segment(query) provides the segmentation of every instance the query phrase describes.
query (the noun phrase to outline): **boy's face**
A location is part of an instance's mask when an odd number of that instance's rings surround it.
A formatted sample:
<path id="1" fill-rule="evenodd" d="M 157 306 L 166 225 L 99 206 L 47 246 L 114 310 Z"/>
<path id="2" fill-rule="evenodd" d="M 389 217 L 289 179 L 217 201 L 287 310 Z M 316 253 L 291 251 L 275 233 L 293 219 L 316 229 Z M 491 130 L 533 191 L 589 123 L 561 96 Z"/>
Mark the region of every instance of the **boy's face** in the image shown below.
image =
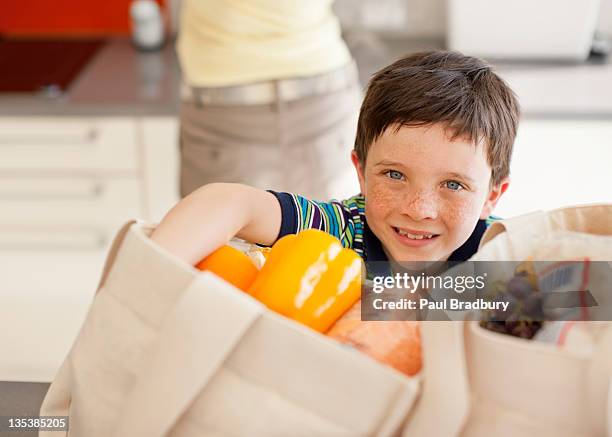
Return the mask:
<path id="1" fill-rule="evenodd" d="M 360 164 L 354 151 L 352 158 L 357 171 L 362 193 L 366 199 L 366 217 L 368 225 L 381 242 L 389 258 L 398 261 L 437 261 L 446 259 L 469 238 L 479 218 L 486 218 L 491 212 L 497 201 L 508 185 L 507 179 L 496 186 L 490 187 L 491 169 L 487 161 L 484 148 L 464 138 L 450 139 L 450 133 L 440 123 L 428 126 L 410 127 L 403 126 L 396 132 L 397 125 L 390 126 L 370 147 L 364 169 Z"/>

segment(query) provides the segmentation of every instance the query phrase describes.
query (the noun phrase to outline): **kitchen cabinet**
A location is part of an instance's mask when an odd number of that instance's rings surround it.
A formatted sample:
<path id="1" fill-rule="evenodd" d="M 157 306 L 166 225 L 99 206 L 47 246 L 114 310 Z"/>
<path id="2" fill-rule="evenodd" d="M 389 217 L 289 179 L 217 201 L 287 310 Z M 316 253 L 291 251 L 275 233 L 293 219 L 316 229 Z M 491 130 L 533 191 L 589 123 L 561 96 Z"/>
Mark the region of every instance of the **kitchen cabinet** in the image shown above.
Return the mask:
<path id="1" fill-rule="evenodd" d="M 71 172 L 94 174 L 117 172 L 128 174 L 134 173 L 138 169 L 137 119 L 110 118 L 38 117 L 0 117 L 0 151 L 2 155 L 0 170 L 3 174 L 19 172 L 19 174 L 55 171 L 57 174 Z"/>
<path id="2" fill-rule="evenodd" d="M 0 381 L 51 381 L 74 340 L 91 302 L 112 237 L 124 221 L 134 218 L 157 223 L 178 199 L 178 121 L 174 116 L 116 117 L 0 117 L 0 256 L 0 351 Z"/>
<path id="3" fill-rule="evenodd" d="M 143 200 L 147 218 L 151 221 L 159 222 L 170 208 L 178 201 L 179 185 L 179 168 L 178 145 L 179 132 L 177 119 L 172 117 L 147 117 L 141 118 L 139 124 L 141 136 L 140 140 L 143 145 L 141 160 L 142 164 L 143 180 L 145 185 Z"/>

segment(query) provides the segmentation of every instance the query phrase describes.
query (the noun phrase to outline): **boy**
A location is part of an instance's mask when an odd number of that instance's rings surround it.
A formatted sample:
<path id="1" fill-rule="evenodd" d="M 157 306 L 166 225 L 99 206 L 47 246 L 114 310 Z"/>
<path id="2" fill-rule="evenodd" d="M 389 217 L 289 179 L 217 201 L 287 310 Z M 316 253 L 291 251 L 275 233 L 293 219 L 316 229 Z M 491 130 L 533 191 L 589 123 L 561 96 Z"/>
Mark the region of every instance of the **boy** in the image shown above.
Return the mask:
<path id="1" fill-rule="evenodd" d="M 160 223 L 150 238 L 172 253 L 192 265 L 235 236 L 254 243 L 270 245 L 282 236 L 308 228 L 318 228 L 337 236 L 345 247 L 351 247 L 367 261 L 464 261 L 474 254 L 493 208 L 508 186 L 509 164 L 519 116 L 519 105 L 513 92 L 483 61 L 454 52 L 435 51 L 415 54 L 399 60 L 378 72 L 371 80 L 361 108 L 354 151 L 351 158 L 357 172 L 361 194 L 346 200 L 327 203 L 311 201 L 295 194 L 268 192 L 237 184 L 212 184 L 201 187 L 177 204 Z"/>

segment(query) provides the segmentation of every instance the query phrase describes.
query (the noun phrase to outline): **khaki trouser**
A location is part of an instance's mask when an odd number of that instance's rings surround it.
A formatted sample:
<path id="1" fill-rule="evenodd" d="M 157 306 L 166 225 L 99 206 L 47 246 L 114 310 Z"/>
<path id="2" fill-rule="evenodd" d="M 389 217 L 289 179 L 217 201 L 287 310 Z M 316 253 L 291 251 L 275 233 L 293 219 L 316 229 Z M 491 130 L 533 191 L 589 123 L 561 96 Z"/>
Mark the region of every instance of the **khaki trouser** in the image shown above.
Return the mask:
<path id="1" fill-rule="evenodd" d="M 359 84 L 352 87 L 328 94 L 316 95 L 292 101 L 277 101 L 273 104 L 257 105 L 234 105 L 202 104 L 186 102 L 182 103 L 180 138 L 181 164 L 180 189 L 183 197 L 202 185 L 214 182 L 242 183 L 261 188 L 292 192 L 319 200 L 326 200 L 339 196 L 339 184 L 351 180 L 352 166 L 350 162 L 350 152 L 353 147 L 359 106 L 362 98 Z M 353 192 L 359 191 L 356 185 Z"/>

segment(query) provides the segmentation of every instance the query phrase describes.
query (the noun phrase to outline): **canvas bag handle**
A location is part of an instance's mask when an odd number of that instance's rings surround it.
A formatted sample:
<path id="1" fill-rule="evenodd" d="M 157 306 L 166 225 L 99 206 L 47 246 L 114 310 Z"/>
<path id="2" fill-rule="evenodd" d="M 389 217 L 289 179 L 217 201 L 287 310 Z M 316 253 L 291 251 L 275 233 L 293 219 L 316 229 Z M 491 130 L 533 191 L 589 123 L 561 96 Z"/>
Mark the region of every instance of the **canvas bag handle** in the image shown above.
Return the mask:
<path id="1" fill-rule="evenodd" d="M 540 235 L 544 230 L 548 230 L 549 228 L 547 213 L 543 211 L 537 211 L 511 218 L 493 222 L 485 232 L 479 245 L 481 247 L 493 239 L 498 235 L 504 232 L 515 233 L 520 233 L 522 234 L 526 232 L 535 236 Z"/>
<path id="2" fill-rule="evenodd" d="M 96 289 L 96 294 L 104 284 L 107 278 L 111 268 L 116 258 L 117 254 L 124 239 L 127 233 L 133 224 L 140 223 L 144 222 L 137 220 L 130 220 L 122 225 L 122 226 L 115 236 L 112 243 L 106 258 L 98 285 Z"/>
<path id="3" fill-rule="evenodd" d="M 523 238 L 539 237 L 543 234 L 558 231 L 566 231 L 592 233 L 603 235 L 612 235 L 612 227 L 609 218 L 612 213 L 612 204 L 593 204 L 567 207 L 549 211 L 538 211 L 492 223 L 483 236 L 480 243 L 481 247 L 503 232 L 508 232 L 511 236 L 515 234 Z M 585 224 L 590 220 L 594 220 L 602 224 L 595 229 L 591 229 Z"/>
<path id="4" fill-rule="evenodd" d="M 114 434 L 118 437 L 160 437 L 167 434 L 176 421 L 220 367 L 245 334 L 265 310 L 262 305 L 209 272 L 204 272 L 196 277 L 183 293 L 170 313 L 164 321 L 147 368 L 135 383 L 135 387 L 126 400 Z M 227 323 L 227 317 L 231 313 L 231 323 Z M 162 393 L 164 401 L 159 400 Z M 205 312 L 207 317 L 201 318 Z"/>

